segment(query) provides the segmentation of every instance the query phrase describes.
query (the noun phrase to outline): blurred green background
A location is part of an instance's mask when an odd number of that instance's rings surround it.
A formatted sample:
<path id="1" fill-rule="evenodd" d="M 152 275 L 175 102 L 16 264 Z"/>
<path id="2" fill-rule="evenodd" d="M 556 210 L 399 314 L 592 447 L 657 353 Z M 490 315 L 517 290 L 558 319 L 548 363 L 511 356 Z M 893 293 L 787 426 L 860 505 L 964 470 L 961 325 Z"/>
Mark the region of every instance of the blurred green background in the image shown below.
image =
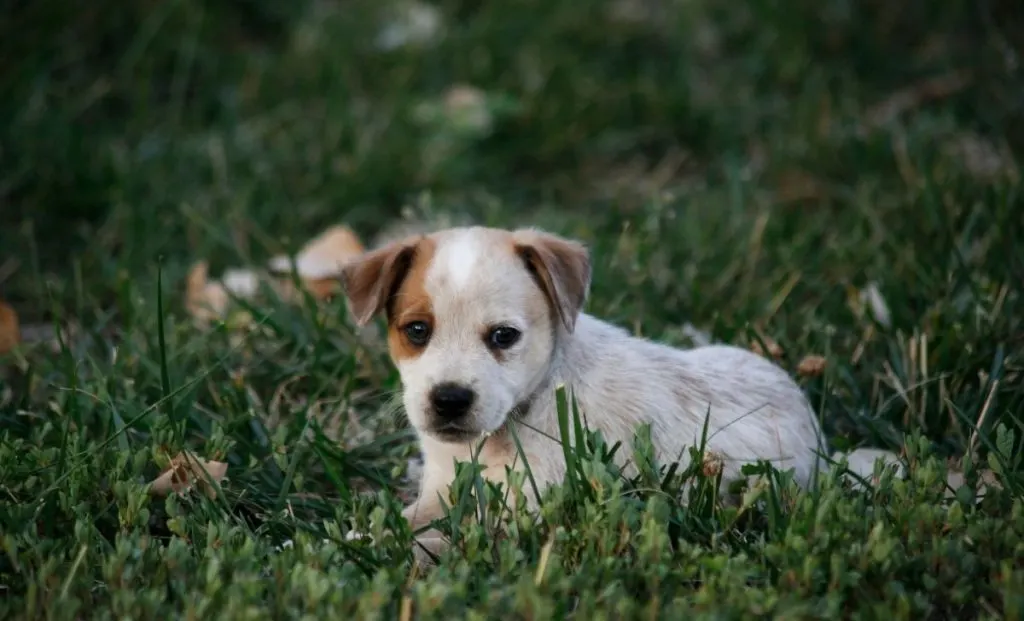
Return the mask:
<path id="1" fill-rule="evenodd" d="M 93 607 L 112 618 L 203 617 L 398 616 L 399 595 L 411 591 L 424 618 L 448 618 L 476 605 L 482 617 L 543 618 L 617 605 L 622 618 L 684 606 L 726 619 L 771 612 L 791 618 L 959 618 L 1021 614 L 1024 574 L 1019 570 L 1024 394 L 1024 209 L 1019 162 L 1024 141 L 1024 8 L 1019 1 L 689 0 L 342 1 L 36 0 L 5 3 L 0 18 L 0 291 L 27 328 L 70 325 L 66 341 L 30 344 L 0 367 L 0 617 L 72 619 Z M 689 507 L 644 494 L 634 481 L 608 502 L 571 489 L 513 538 L 496 537 L 490 524 L 462 524 L 464 555 L 408 590 L 408 539 L 361 547 L 342 542 L 347 529 L 396 521 L 417 447 L 395 403 L 401 386 L 380 342 L 358 348 L 341 299 L 316 305 L 254 301 L 253 321 L 196 328 L 183 310 L 183 281 L 192 262 L 208 258 L 214 275 L 298 247 L 329 224 L 348 223 L 367 243 L 406 219 L 540 226 L 586 241 L 595 256 L 590 313 L 677 346 L 712 339 L 749 347 L 778 342 L 777 361 L 804 384 L 835 449 L 864 444 L 900 450 L 906 433 L 930 438 L 940 462 L 916 461 L 913 483 L 870 492 L 777 490 L 742 519 L 710 501 Z M 196 494 L 153 499 L 147 484 L 185 447 L 229 465 L 227 483 L 217 503 Z M 939 465 L 972 447 L 1004 488 L 976 509 L 968 484 L 949 500 Z M 545 583 L 532 579 L 543 546 L 558 539 Z M 825 357 L 822 374 L 798 372 L 805 356 Z"/>
<path id="2" fill-rule="evenodd" d="M 481 218 L 490 210 L 526 215 L 537 210 L 630 219 L 630 209 L 661 192 L 701 185 L 724 186 L 737 170 L 767 189 L 804 182 L 819 187 L 799 208 L 846 210 L 864 178 L 885 186 L 899 167 L 891 146 L 897 140 L 915 157 L 938 159 L 967 135 L 995 153 L 1018 146 L 1024 134 L 1021 56 L 1024 27 L 1019 2 L 829 1 L 602 0 L 487 2 L 445 0 L 428 6 L 430 19 L 407 3 L 367 1 L 93 2 L 86 5 L 40 0 L 8 3 L 0 22 L 0 119 L 0 250 L 23 268 L 1 285 L 7 297 L 33 307 L 32 266 L 64 278 L 78 261 L 84 272 L 113 276 L 112 264 L 145 271 L 160 254 L 176 259 L 210 251 L 208 227 L 250 241 L 253 227 L 298 240 L 339 219 L 368 236 L 427 190 L 436 204 Z M 455 129 L 418 111 L 459 84 L 479 89 L 490 122 Z M 901 114 L 865 136 L 856 128 L 888 101 Z M 405 20 L 436 31 L 397 45 Z M 926 80 L 951 79 L 952 88 L 932 98 Z"/>

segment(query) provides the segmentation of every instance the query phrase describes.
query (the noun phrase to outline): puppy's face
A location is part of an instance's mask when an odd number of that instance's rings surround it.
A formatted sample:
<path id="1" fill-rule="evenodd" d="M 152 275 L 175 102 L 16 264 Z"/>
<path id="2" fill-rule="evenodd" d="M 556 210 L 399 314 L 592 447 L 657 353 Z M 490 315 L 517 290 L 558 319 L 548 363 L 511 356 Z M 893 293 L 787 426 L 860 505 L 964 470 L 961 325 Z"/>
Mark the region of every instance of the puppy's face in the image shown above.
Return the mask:
<path id="1" fill-rule="evenodd" d="M 364 326 L 378 311 L 387 314 L 389 351 L 399 370 L 404 387 L 404 404 L 411 423 L 421 432 L 446 442 L 465 442 L 503 426 L 511 410 L 530 398 L 547 376 L 559 331 L 572 332 L 589 289 L 590 267 L 588 252 L 578 243 L 535 230 L 510 231 L 475 227 L 444 230 L 427 236 L 398 242 L 368 253 L 343 269 L 342 281 L 357 323 Z"/>

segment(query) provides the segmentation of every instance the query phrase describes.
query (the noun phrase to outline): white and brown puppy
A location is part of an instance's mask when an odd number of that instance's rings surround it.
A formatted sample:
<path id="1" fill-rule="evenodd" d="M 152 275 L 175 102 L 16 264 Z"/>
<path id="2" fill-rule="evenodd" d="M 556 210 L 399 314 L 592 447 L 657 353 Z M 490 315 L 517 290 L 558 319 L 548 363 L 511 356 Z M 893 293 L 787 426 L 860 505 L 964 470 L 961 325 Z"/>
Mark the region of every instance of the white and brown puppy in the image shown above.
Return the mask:
<path id="1" fill-rule="evenodd" d="M 523 467 L 508 426 L 513 424 L 538 486 L 561 481 L 565 468 L 563 453 L 553 439 L 559 437 L 554 388 L 563 384 L 575 399 L 590 428 L 599 429 L 609 444 L 623 443 L 619 455 L 626 460 L 638 424 L 649 423 L 659 463 L 690 460 L 688 448 L 700 443 L 706 416 L 709 420 L 707 448 L 722 457 L 724 481 L 741 478 L 740 467 L 757 460 L 769 460 L 779 469 L 793 469 L 798 483 L 806 485 L 819 465 L 820 426 L 800 387 L 780 368 L 756 354 L 733 346 L 708 346 L 685 351 L 647 340 L 582 312 L 591 280 L 591 259 L 582 244 L 537 229 L 506 230 L 465 226 L 412 237 L 370 251 L 344 268 L 342 280 L 356 323 L 366 325 L 378 312 L 387 315 L 389 353 L 400 371 L 405 410 L 420 439 L 425 462 L 418 499 L 403 512 L 415 529 L 443 515 L 439 498 L 446 497 L 454 472 L 453 460 L 479 459 L 487 478 L 504 482 L 506 466 Z"/>

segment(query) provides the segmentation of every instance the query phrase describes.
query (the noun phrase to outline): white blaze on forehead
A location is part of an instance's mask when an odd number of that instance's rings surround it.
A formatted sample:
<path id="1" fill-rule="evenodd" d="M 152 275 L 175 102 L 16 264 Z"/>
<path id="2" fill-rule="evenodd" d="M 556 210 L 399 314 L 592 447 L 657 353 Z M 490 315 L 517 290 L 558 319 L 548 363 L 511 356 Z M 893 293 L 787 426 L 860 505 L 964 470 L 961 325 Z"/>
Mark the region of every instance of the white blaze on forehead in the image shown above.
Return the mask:
<path id="1" fill-rule="evenodd" d="M 459 231 L 458 233 L 438 244 L 434 260 L 427 273 L 427 279 L 443 278 L 448 285 L 457 289 L 464 288 L 470 281 L 479 264 L 487 255 L 486 239 L 472 231 Z"/>

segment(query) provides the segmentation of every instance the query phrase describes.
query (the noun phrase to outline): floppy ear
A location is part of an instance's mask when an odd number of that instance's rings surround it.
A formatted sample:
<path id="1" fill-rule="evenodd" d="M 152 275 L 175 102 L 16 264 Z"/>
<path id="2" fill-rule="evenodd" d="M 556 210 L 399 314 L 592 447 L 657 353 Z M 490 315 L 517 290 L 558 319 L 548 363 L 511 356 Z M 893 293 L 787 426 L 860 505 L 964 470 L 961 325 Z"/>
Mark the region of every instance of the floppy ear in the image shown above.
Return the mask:
<path id="1" fill-rule="evenodd" d="M 359 327 L 365 326 L 376 314 L 387 307 L 388 301 L 400 285 L 410 267 L 415 251 L 416 246 L 414 242 L 406 240 L 392 243 L 366 253 L 344 265 L 341 272 L 340 280 L 356 322 Z"/>
<path id="2" fill-rule="evenodd" d="M 514 232 L 515 249 L 538 284 L 544 292 L 569 334 L 574 331 L 576 320 L 588 296 L 591 277 L 591 263 L 588 249 L 581 243 L 534 229 L 525 229 Z"/>

